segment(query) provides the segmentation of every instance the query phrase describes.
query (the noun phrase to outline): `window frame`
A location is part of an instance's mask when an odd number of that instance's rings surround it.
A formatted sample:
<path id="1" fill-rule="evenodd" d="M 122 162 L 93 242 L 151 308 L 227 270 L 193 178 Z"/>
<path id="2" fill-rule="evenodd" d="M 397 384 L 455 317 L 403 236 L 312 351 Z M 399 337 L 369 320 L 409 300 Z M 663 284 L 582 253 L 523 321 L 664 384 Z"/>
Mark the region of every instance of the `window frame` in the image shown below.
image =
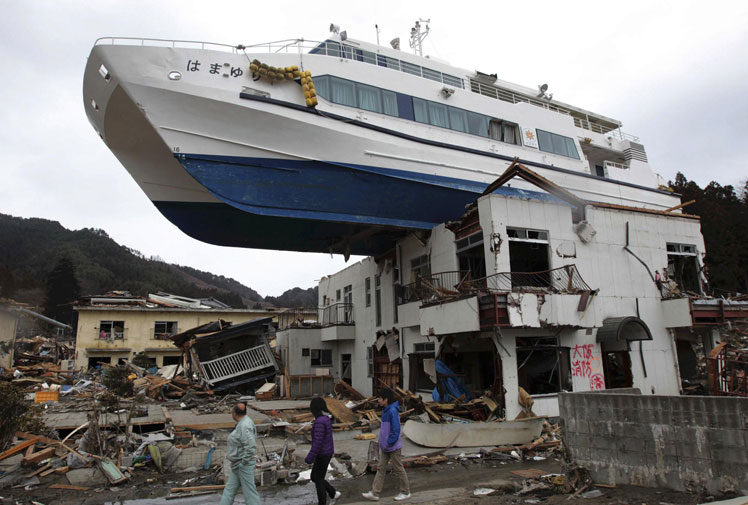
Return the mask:
<path id="1" fill-rule="evenodd" d="M 536 128 L 536 134 L 538 141 L 538 150 L 565 157 L 580 160 L 579 152 L 576 146 L 576 144 L 573 138 L 547 131 L 542 129 Z M 554 141 L 555 138 L 559 138 L 555 141 L 563 140 L 565 147 L 565 153 L 557 152 L 554 146 L 556 145 Z M 574 155 L 570 155 L 568 151 L 572 147 Z M 551 143 L 550 147 L 546 144 L 548 139 Z M 545 134 L 549 137 L 547 139 L 543 138 Z"/>
<path id="2" fill-rule="evenodd" d="M 560 340 L 557 336 L 530 336 L 528 337 L 515 337 L 515 349 L 517 369 L 517 375 L 519 380 L 521 368 L 525 366 L 535 351 L 555 351 L 556 355 L 556 362 L 559 366 L 554 365 L 551 372 L 555 370 L 558 383 L 558 391 L 554 392 L 534 392 L 529 390 L 529 383 L 522 387 L 531 395 L 556 395 L 561 392 L 573 392 L 573 379 L 571 371 L 571 347 L 561 345 Z M 534 340 L 540 342 L 544 340 L 555 340 L 555 344 L 544 343 L 529 345 L 520 345 L 520 340 Z M 521 353 L 530 351 L 521 365 L 519 362 Z M 564 367 L 566 367 L 566 377 L 562 377 Z"/>

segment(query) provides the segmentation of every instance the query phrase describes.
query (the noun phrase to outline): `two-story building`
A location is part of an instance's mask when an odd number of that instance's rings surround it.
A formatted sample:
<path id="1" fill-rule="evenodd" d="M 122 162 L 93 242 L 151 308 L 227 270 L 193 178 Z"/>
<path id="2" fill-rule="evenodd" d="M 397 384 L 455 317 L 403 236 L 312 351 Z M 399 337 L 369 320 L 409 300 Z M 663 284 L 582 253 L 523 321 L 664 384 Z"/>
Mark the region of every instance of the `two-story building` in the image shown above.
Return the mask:
<path id="1" fill-rule="evenodd" d="M 515 162 L 458 221 L 437 226 L 429 233 L 413 233 L 400 239 L 390 251 L 378 257 L 369 257 L 319 281 L 320 313 L 328 313 L 327 323 L 317 328 L 289 328 L 278 333 L 278 342 L 293 373 L 326 367 L 364 394 L 372 394 L 384 384 L 396 384 L 429 396 L 437 381 L 451 374 L 473 395 L 489 391 L 503 403 L 507 417 L 514 418 L 521 410 L 517 394 L 521 386 L 533 396 L 537 415 L 558 415 L 558 392 L 636 387 L 649 394 L 679 394 L 682 379 L 678 360 L 690 360 L 691 342 L 703 347 L 707 354 L 713 345 L 715 321 L 698 317 L 709 305 L 702 265 L 705 250 L 699 219 L 676 209 L 585 201 Z M 509 186 L 508 181 L 519 175 L 526 190 Z M 436 359 L 448 368 L 435 371 Z"/>
<path id="2" fill-rule="evenodd" d="M 171 340 L 171 336 L 212 321 L 222 320 L 234 325 L 270 316 L 276 323 L 279 314 L 283 314 L 285 309 L 233 309 L 214 299 L 194 299 L 162 293 L 149 294 L 147 298 L 134 297 L 125 292 L 116 292 L 108 295 L 87 297 L 74 307 L 78 314 L 76 342 L 76 368 L 87 368 L 101 363 L 114 364 L 129 360 L 137 353 L 145 353 L 155 365 L 160 367 L 180 363 L 181 351 Z M 313 318 L 317 312 L 301 312 L 299 317 Z"/>

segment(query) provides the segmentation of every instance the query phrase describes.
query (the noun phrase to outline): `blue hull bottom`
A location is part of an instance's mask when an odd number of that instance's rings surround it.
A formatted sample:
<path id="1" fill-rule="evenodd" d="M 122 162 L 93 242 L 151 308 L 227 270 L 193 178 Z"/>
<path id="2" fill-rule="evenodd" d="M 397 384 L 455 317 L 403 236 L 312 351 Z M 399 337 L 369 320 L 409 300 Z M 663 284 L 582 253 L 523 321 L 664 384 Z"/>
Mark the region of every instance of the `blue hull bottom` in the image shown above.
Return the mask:
<path id="1" fill-rule="evenodd" d="M 399 171 L 369 166 L 350 165 L 328 162 L 257 158 L 245 158 L 180 154 L 176 158 L 195 179 L 225 203 L 245 211 L 261 215 L 423 229 L 430 229 L 437 224 L 459 217 L 464 211 L 465 205 L 473 201 L 486 188 L 485 184 L 437 176 Z"/>
<path id="2" fill-rule="evenodd" d="M 431 229 L 438 224 L 457 219 L 464 213 L 466 205 L 474 202 L 488 185 L 482 183 L 375 167 L 326 162 L 179 154 L 175 156 L 190 175 L 224 203 L 210 204 L 167 202 L 154 202 L 163 215 L 189 235 L 201 241 L 220 245 L 263 249 L 347 253 L 358 255 L 376 255 L 390 249 L 396 240 L 411 231 Z M 548 199 L 550 195 L 503 187 L 496 192 L 515 196 Z"/>
<path id="3" fill-rule="evenodd" d="M 154 201 L 155 206 L 171 222 L 188 235 L 203 242 L 224 246 L 260 249 L 331 253 L 359 255 L 377 255 L 390 249 L 398 238 L 403 237 L 408 230 L 312 220 L 265 216 L 246 212 L 222 203 L 195 203 Z"/>

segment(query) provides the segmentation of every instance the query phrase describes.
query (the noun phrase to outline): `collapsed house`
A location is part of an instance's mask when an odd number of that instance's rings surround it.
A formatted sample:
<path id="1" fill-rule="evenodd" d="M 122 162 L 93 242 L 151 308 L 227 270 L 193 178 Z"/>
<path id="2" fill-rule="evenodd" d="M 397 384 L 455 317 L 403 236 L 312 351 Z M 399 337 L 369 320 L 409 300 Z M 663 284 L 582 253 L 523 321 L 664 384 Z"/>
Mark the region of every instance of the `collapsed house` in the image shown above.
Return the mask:
<path id="1" fill-rule="evenodd" d="M 171 341 L 186 355 L 186 369 L 189 377 L 198 376 L 201 383 L 216 391 L 220 391 L 253 382 L 272 379 L 280 371 L 267 338 L 275 330 L 272 318 L 266 317 L 235 325 L 221 320 L 211 322 L 170 337 Z"/>
<path id="2" fill-rule="evenodd" d="M 278 309 L 239 309 L 231 308 L 214 299 L 195 299 L 163 293 L 151 294 L 144 298 L 132 296 L 129 292 L 120 291 L 98 296 L 86 297 L 76 304 L 75 309 L 78 315 L 76 331 L 76 369 L 88 368 L 103 364 L 117 365 L 131 360 L 134 355 L 141 353 L 150 360 L 153 366 L 161 367 L 180 363 L 182 352 L 169 338 L 188 329 L 203 325 L 207 321 L 222 320 L 237 324 L 265 317 L 272 317 L 275 321 L 280 313 Z M 305 314 L 305 318 L 315 318 L 315 313 Z"/>
<path id="3" fill-rule="evenodd" d="M 716 301 L 708 298 L 702 260 L 705 250 L 698 217 L 684 214 L 681 209 L 649 204 L 638 207 L 584 200 L 514 162 L 457 221 L 436 226 L 430 233 L 413 233 L 400 239 L 388 253 L 365 259 L 319 281 L 320 324 L 315 327 L 281 327 L 277 337 L 288 375 L 326 373 L 345 379 L 366 396 L 394 384 L 431 396 L 436 383 L 448 376 L 462 384 L 470 396 L 488 392 L 503 406 L 506 417 L 515 418 L 523 409 L 517 394 L 521 387 L 533 396 L 535 414 L 558 416 L 558 392 L 637 387 L 646 394 L 679 394 L 689 364 L 698 347 L 706 357 L 719 339 L 716 327 L 746 315 L 739 310 L 724 310 L 710 319 Z M 621 185 L 621 202 L 640 201 L 638 192 L 646 191 L 649 202 L 658 200 L 658 190 Z"/>

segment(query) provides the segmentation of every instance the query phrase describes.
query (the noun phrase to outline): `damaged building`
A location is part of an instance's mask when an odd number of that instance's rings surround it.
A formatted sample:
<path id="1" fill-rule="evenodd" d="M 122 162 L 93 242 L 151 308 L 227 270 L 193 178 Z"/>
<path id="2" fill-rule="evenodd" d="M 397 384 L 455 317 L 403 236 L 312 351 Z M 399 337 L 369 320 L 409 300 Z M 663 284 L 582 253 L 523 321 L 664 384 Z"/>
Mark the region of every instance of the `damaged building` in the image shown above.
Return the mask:
<path id="1" fill-rule="evenodd" d="M 171 341 L 170 337 L 210 322 L 220 320 L 237 325 L 244 322 L 270 317 L 276 323 L 281 310 L 273 309 L 234 309 L 214 299 L 195 299 L 163 293 L 151 294 L 144 298 L 131 296 L 128 292 L 114 292 L 106 295 L 86 297 L 74 307 L 78 315 L 77 327 L 75 368 L 89 368 L 101 363 L 115 365 L 129 360 L 138 353 L 144 353 L 155 366 L 161 367 L 180 363 L 182 350 Z M 315 312 L 303 313 L 303 317 L 311 319 L 315 317 Z"/>
<path id="2" fill-rule="evenodd" d="M 558 416 L 558 393 L 636 387 L 646 394 L 679 395 L 685 380 L 695 380 L 694 353 L 709 354 L 717 343 L 717 326 L 734 317 L 745 317 L 746 304 L 736 310 L 709 298 L 702 266 L 705 249 L 698 217 L 656 205 L 604 203 L 582 199 L 515 162 L 457 221 L 438 225 L 429 232 L 404 235 L 388 253 L 363 260 L 319 281 L 320 324 L 316 327 L 282 329 L 277 340 L 290 375 L 328 373 L 343 378 L 364 394 L 372 394 L 385 384 L 397 384 L 430 397 L 436 384 L 447 387 L 451 378 L 468 397 L 489 391 L 504 407 L 507 418 L 514 418 L 523 410 L 517 394 L 521 387 L 533 397 L 535 415 Z M 647 191 L 649 201 L 657 201 L 657 191 L 639 187 L 619 200 L 636 202 L 635 191 Z"/>
<path id="3" fill-rule="evenodd" d="M 252 382 L 272 379 L 280 371 L 268 341 L 268 336 L 274 333 L 275 329 L 272 317 L 265 317 L 239 324 L 233 324 L 220 320 L 211 322 L 170 337 L 171 341 L 181 350 L 186 359 L 188 377 L 198 376 L 203 385 L 215 391 L 220 391 Z"/>

